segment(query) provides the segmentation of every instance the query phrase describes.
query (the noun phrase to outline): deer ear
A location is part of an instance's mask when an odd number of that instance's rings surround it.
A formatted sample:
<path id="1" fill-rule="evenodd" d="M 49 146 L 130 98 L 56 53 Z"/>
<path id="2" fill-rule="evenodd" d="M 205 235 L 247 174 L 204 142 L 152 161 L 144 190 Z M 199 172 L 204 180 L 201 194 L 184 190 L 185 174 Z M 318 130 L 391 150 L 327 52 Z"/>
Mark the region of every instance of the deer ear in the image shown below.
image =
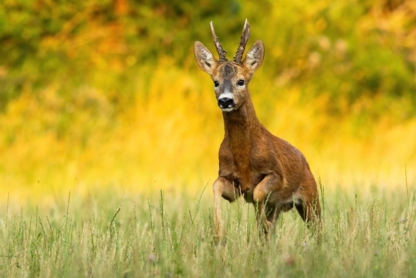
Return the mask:
<path id="1" fill-rule="evenodd" d="M 211 52 L 200 42 L 198 41 L 194 43 L 194 52 L 195 58 L 199 66 L 202 70 L 210 75 L 211 75 L 218 64 L 218 62 Z"/>
<path id="2" fill-rule="evenodd" d="M 252 74 L 261 66 L 264 58 L 264 54 L 265 50 L 263 42 L 261 40 L 257 40 L 247 53 L 245 58 L 243 62 L 243 66 Z"/>

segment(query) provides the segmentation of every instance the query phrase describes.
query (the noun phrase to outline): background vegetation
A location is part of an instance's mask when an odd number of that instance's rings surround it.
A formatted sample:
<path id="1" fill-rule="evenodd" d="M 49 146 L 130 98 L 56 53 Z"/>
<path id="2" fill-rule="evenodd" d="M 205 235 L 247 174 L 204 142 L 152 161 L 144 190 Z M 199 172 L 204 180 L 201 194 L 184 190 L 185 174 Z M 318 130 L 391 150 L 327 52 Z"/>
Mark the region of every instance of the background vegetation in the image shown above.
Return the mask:
<path id="1" fill-rule="evenodd" d="M 208 22 L 213 21 L 225 48 L 232 54 L 236 48 L 244 19 L 251 21 L 251 42 L 261 38 L 266 44 L 266 61 L 253 80 L 251 90 L 260 119 L 272 132 L 290 141 L 306 154 L 317 176 L 322 178 L 328 186 L 345 182 L 346 175 L 361 183 L 363 175 L 377 181 L 394 180 L 395 186 L 404 179 L 407 166 L 409 178 L 413 178 L 416 150 L 413 139 L 416 133 L 415 115 L 416 93 L 416 4 L 412 1 L 387 0 L 371 1 L 316 1 L 310 5 L 301 0 L 246 3 L 235 1 L 189 1 L 183 2 L 113 0 L 72 2 L 7 0 L 0 7 L 0 127 L 0 179 L 7 191 L 19 187 L 30 193 L 81 187 L 93 184 L 116 184 L 139 189 L 166 188 L 187 185 L 200 189 L 201 184 L 212 182 L 217 172 L 217 149 L 223 135 L 221 117 L 213 98 L 211 81 L 197 68 L 192 51 L 193 42 L 199 40 L 212 48 Z"/>
<path id="2" fill-rule="evenodd" d="M 414 243 L 414 190 L 416 182 L 416 2 L 408 0 L 290 1 L 261 0 L 251 3 L 233 0 L 214 1 L 104 0 L 68 1 L 25 1 L 5 0 L 0 5 L 0 211 L 0 246 L 7 246 L 5 253 L 1 254 L 0 275 L 69 276 L 73 268 L 79 276 L 127 275 L 140 276 L 139 269 L 148 275 L 196 275 L 208 272 L 207 265 L 223 263 L 224 273 L 267 276 L 277 273 L 287 276 L 329 273 L 357 276 L 401 273 L 405 276 L 416 272 L 408 262 L 414 260 L 414 251 L 406 248 Z M 271 244 L 276 261 L 266 258 L 257 241 L 235 240 L 219 251 L 213 247 L 210 236 L 211 186 L 217 175 L 217 151 L 223 136 L 222 116 L 214 100 L 211 80 L 196 65 L 193 55 L 193 41 L 200 40 L 213 51 L 208 22 L 214 21 L 217 33 L 230 58 L 235 53 L 245 18 L 251 23 L 251 43 L 262 38 L 266 47 L 266 60 L 250 84 L 250 91 L 261 122 L 273 133 L 291 142 L 305 154 L 317 179 L 325 190 L 327 242 L 317 249 L 304 249 L 305 241 L 315 246 L 307 230 L 291 212 L 279 225 L 283 230 Z M 246 222 L 230 217 L 231 237 L 256 233 L 252 226 L 242 227 Z M 248 225 L 254 225 L 253 215 L 247 215 L 247 206 L 240 204 L 232 216 L 240 210 L 249 220 Z M 239 247 L 245 245 L 257 255 L 243 256 Z M 315 255 L 310 262 L 298 254 Z M 72 200 L 67 211 L 67 193 L 71 192 Z M 285 236 L 293 236 L 293 243 L 285 243 Z M 160 189 L 165 193 L 165 204 L 159 197 Z M 120 212 L 114 219 L 115 210 L 125 202 Z M 136 234 L 140 234 L 147 240 L 135 241 Z M 162 202 L 169 213 L 163 218 Z M 256 267 L 265 260 L 268 267 Z M 195 255 L 193 265 L 186 264 Z M 240 268 L 248 259 L 248 268 Z M 83 265 L 76 263 L 91 258 Z M 75 253 L 79 245 L 83 253 Z M 178 239 L 185 235 L 185 243 Z"/>

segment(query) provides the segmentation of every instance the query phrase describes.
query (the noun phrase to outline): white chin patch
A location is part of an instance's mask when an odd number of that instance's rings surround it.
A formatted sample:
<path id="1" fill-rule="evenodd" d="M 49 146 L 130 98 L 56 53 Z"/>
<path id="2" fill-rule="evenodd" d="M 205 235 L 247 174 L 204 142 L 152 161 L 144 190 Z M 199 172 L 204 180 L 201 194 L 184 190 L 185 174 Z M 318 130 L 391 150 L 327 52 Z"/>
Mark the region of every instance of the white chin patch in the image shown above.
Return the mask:
<path id="1" fill-rule="evenodd" d="M 222 108 L 220 109 L 224 112 L 229 112 L 233 111 L 233 110 L 232 106 L 231 108 Z"/>

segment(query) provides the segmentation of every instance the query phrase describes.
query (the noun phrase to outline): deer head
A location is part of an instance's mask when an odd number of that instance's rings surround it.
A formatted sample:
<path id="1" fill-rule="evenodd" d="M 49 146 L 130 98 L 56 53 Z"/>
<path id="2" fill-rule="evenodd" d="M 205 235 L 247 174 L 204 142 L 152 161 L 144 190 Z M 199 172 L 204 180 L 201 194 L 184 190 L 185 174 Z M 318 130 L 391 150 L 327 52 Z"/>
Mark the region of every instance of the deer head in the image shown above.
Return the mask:
<path id="1" fill-rule="evenodd" d="M 218 61 L 209 50 L 199 41 L 195 42 L 194 47 L 194 52 L 196 60 L 200 68 L 205 72 L 210 75 L 214 83 L 214 89 L 219 106 L 223 112 L 230 112 L 234 110 L 238 110 L 243 104 L 247 98 L 249 93 L 248 89 L 248 85 L 254 73 L 262 64 L 264 56 L 264 43 L 260 40 L 256 41 L 247 53 L 244 59 L 242 58 L 250 33 L 248 21 L 246 19 L 241 37 L 240 44 L 234 57 L 233 61 L 228 61 L 226 57 L 226 51 L 224 51 L 216 35 L 212 22 L 210 25 L 211 27 L 212 37 L 219 55 Z"/>

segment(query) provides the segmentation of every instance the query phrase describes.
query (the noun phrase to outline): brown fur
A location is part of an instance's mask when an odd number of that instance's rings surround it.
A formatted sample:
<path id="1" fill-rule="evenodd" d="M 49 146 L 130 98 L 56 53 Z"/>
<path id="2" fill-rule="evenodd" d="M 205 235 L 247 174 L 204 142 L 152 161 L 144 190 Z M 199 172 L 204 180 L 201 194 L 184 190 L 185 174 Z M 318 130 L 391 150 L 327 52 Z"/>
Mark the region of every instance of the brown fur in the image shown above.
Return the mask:
<path id="1" fill-rule="evenodd" d="M 235 105 L 231 112 L 223 112 L 225 135 L 219 151 L 219 178 L 213 183 L 214 199 L 214 220 L 216 234 L 220 239 L 223 234 L 223 228 L 220 202 L 222 198 L 232 202 L 242 195 L 247 202 L 254 204 L 257 209 L 257 220 L 259 228 L 267 234 L 277 219 L 281 211 L 289 211 L 294 205 L 305 222 L 319 224 L 320 220 L 320 206 L 316 183 L 305 158 L 299 150 L 285 141 L 273 135 L 259 122 L 249 93 L 248 86 L 254 72 L 261 66 L 264 55 L 264 47 L 262 41 L 257 41 L 248 52 L 245 58 L 240 65 L 234 61 L 219 63 L 209 50 L 200 42 L 195 42 L 195 55 L 198 65 L 219 85 L 214 88 L 218 100 L 223 93 L 232 94 Z M 244 80 L 244 86 L 237 85 L 239 81 Z"/>

